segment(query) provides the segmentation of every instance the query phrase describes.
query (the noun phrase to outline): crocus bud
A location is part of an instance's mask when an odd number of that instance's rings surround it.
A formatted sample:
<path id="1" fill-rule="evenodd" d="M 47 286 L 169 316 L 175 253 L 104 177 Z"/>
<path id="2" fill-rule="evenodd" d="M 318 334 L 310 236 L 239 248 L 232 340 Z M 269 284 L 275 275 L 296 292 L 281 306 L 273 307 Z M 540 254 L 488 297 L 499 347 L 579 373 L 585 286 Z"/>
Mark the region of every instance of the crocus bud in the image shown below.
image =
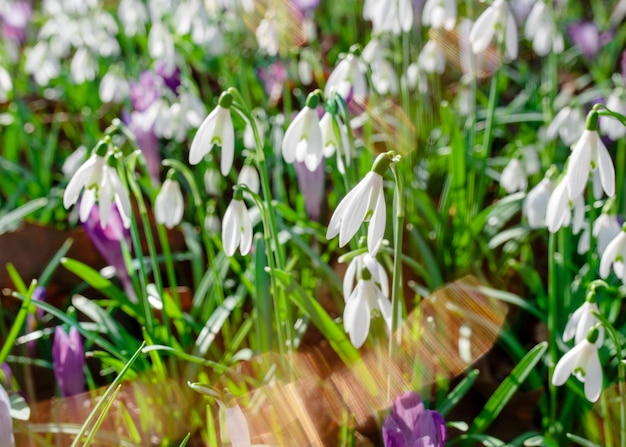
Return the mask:
<path id="1" fill-rule="evenodd" d="M 56 380 L 62 395 L 66 397 L 81 393 L 84 389 L 85 380 L 84 369 L 84 353 L 83 344 L 79 333 L 76 327 L 72 326 L 68 334 L 61 326 L 56 326 L 54 340 L 52 350 L 53 368 Z"/>
<path id="2" fill-rule="evenodd" d="M 391 413 L 386 418 L 383 424 L 383 439 L 385 447 L 398 447 L 424 445 L 435 447 L 444 447 L 447 436 L 445 421 L 440 414 L 432 410 L 426 410 L 418 394 L 414 392 L 407 392 L 395 398 L 392 404 Z"/>

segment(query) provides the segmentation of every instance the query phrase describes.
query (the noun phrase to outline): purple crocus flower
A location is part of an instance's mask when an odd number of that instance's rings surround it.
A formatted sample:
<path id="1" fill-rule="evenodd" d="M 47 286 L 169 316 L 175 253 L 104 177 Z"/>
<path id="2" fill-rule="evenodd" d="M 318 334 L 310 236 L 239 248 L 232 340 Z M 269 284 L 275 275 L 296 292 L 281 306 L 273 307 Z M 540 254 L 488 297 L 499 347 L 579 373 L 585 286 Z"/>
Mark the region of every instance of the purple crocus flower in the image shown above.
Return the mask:
<path id="1" fill-rule="evenodd" d="M 446 425 L 442 416 L 434 410 L 426 410 L 418 394 L 414 392 L 407 392 L 395 398 L 391 407 L 391 413 L 385 419 L 382 428 L 384 447 L 443 447 L 447 438 Z"/>
<path id="2" fill-rule="evenodd" d="M 37 322 L 43 318 L 43 309 L 37 307 L 35 315 L 30 313 L 27 317 L 26 327 L 28 332 L 34 332 L 37 328 Z M 46 295 L 46 288 L 42 286 L 37 286 L 33 292 L 31 299 L 34 301 L 45 301 Z M 36 340 L 31 340 L 26 343 L 28 355 L 32 358 L 36 357 L 35 347 L 36 349 Z"/>
<path id="3" fill-rule="evenodd" d="M 71 326 L 69 334 L 60 326 L 56 326 L 52 352 L 53 368 L 56 380 L 63 397 L 69 397 L 83 392 L 85 383 L 84 364 L 84 352 L 82 340 L 76 326 Z"/>
<path id="4" fill-rule="evenodd" d="M 320 0 L 291 0 L 290 3 L 293 6 L 304 16 L 311 14 L 319 7 Z"/>
<path id="5" fill-rule="evenodd" d="M 2 370 L 3 378 L 2 382 L 1 380 L 0 382 L 0 386 L 4 386 L 7 390 L 11 388 L 12 378 L 12 372 L 10 366 L 5 362 L 3 362 L 0 366 L 0 370 Z"/>
<path id="6" fill-rule="evenodd" d="M 266 67 L 262 67 L 257 70 L 257 74 L 264 87 L 267 94 L 269 96 L 270 102 L 275 103 L 282 97 L 283 87 L 284 84 L 287 79 L 287 72 L 285 67 L 282 62 L 277 61 Z"/>
<path id="7" fill-rule="evenodd" d="M 172 92 L 177 93 L 177 89 L 181 84 L 181 75 L 180 70 L 177 66 L 171 67 L 164 63 L 160 63 L 157 67 L 156 71 L 159 76 L 163 79 L 164 83 Z"/>
<path id="8" fill-rule="evenodd" d="M 568 26 L 567 33 L 572 42 L 586 58 L 590 59 L 594 58 L 597 53 L 602 47 L 610 42 L 613 38 L 614 32 L 610 31 L 600 32 L 600 31 L 595 23 L 588 21 L 579 21 Z"/>
<path id="9" fill-rule="evenodd" d="M 144 112 L 156 101 L 161 97 L 161 91 L 163 83 L 163 78 L 153 71 L 145 71 L 140 76 L 138 82 L 132 82 L 130 86 L 130 100 L 133 110 L 140 112 Z"/>
<path id="10" fill-rule="evenodd" d="M 319 217 L 324 197 L 325 176 L 324 163 L 324 158 L 314 171 L 310 171 L 306 166 L 304 162 L 295 162 L 294 166 L 299 187 L 303 194 L 307 214 L 310 219 L 317 221 Z"/>
<path id="11" fill-rule="evenodd" d="M 5 38 L 12 40 L 21 45 L 25 42 L 27 29 L 32 13 L 32 7 L 29 2 L 24 1 L 7 2 L 4 6 L 0 6 L 0 35 Z"/>
<path id="12" fill-rule="evenodd" d="M 159 150 L 159 141 L 152 127 L 152 124 L 146 125 L 145 122 L 148 118 L 146 113 L 134 111 L 129 114 L 123 112 L 123 119 L 135 137 L 136 142 L 144 156 L 151 179 L 154 184 L 158 184 L 160 179 L 161 157 Z"/>
<path id="13" fill-rule="evenodd" d="M 124 227 L 123 223 L 116 204 L 113 204 L 111 210 L 108 222 L 104 230 L 100 224 L 100 219 L 98 207 L 93 207 L 87 220 L 83 223 L 83 227 L 87 235 L 98 251 L 109 265 L 113 267 L 118 278 L 122 284 L 126 293 L 131 301 L 136 302 L 137 299 L 125 264 L 121 244 L 123 239 L 130 248 L 130 231 Z"/>

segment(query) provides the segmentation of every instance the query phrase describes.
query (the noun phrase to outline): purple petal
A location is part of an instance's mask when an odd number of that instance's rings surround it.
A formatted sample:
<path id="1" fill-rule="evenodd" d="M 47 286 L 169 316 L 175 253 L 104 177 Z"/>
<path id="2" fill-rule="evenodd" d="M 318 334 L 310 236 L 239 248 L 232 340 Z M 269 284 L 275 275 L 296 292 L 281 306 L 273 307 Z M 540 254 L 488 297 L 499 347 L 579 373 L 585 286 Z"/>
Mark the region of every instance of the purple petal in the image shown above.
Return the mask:
<path id="1" fill-rule="evenodd" d="M 60 390 L 64 397 L 71 396 L 83 392 L 85 383 L 84 366 L 84 351 L 82 341 L 76 327 L 72 326 L 68 335 L 61 326 L 56 326 L 52 351 L 53 367 L 55 376 Z"/>
<path id="2" fill-rule="evenodd" d="M 405 435 L 397 424 L 394 418 L 390 414 L 384 419 L 382 430 L 384 446 L 387 447 L 408 447 Z"/>
<path id="3" fill-rule="evenodd" d="M 420 416 L 424 411 L 424 406 L 418 394 L 412 391 L 410 391 L 395 398 L 391 406 L 392 414 L 400 427 L 405 433 L 411 433 L 416 429 L 416 425 Z"/>
<path id="4" fill-rule="evenodd" d="M 306 210 L 308 217 L 313 220 L 318 221 L 324 199 L 325 173 L 324 166 L 325 164 L 323 160 L 314 171 L 310 171 L 303 162 L 298 162 L 294 163 L 296 175 L 298 181 L 299 189 L 303 192 Z"/>

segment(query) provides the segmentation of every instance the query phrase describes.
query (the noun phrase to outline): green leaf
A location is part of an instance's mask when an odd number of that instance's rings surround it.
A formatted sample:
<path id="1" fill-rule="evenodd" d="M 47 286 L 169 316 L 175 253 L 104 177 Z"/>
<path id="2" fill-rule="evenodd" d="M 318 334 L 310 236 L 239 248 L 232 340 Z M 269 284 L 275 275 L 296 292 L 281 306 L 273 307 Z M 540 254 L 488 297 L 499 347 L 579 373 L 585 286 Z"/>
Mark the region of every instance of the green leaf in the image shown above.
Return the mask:
<path id="1" fill-rule="evenodd" d="M 26 320 L 28 314 L 32 296 L 37 283 L 33 280 L 25 296 L 21 306 L 4 343 L 0 352 L 0 364 L 3 363 L 10 352 Z"/>
<path id="2" fill-rule="evenodd" d="M 302 312 L 309 316 L 314 325 L 318 328 L 333 348 L 344 362 L 351 362 L 360 358 L 359 352 L 353 347 L 342 328 L 328 315 L 321 305 L 304 290 L 300 285 L 295 282 L 290 274 L 279 270 L 274 270 L 276 278 L 284 288 L 287 296 Z"/>
<path id="3" fill-rule="evenodd" d="M 571 433 L 566 433 L 566 437 L 572 441 L 584 447 L 603 447 L 586 439 Z"/>
<path id="4" fill-rule="evenodd" d="M 265 269 L 267 265 L 266 246 L 264 239 L 259 238 L 256 242 L 254 258 L 255 258 L 254 268 L 255 288 L 255 293 L 253 297 L 256 314 L 254 319 L 256 340 L 258 344 L 258 350 L 261 352 L 268 352 L 272 349 L 274 341 L 273 338 L 274 330 L 272 317 L 273 315 L 273 307 L 272 296 L 270 292 L 270 279 L 269 275 Z"/>
<path id="5" fill-rule="evenodd" d="M 479 370 L 475 369 L 468 373 L 466 377 L 449 393 L 445 401 L 440 404 L 437 411 L 444 417 L 452 410 L 471 388 L 479 375 Z"/>
<path id="6" fill-rule="evenodd" d="M 0 235 L 6 232 L 15 230 L 26 216 L 46 206 L 48 202 L 47 198 L 42 197 L 29 202 L 0 217 Z"/>
<path id="7" fill-rule="evenodd" d="M 475 420 L 470 430 L 471 435 L 479 434 L 486 430 L 499 414 L 527 377 L 531 373 L 543 356 L 548 347 L 548 342 L 542 342 L 537 345 L 527 353 L 525 357 L 519 362 L 507 377 L 500 385 L 489 399 Z"/>

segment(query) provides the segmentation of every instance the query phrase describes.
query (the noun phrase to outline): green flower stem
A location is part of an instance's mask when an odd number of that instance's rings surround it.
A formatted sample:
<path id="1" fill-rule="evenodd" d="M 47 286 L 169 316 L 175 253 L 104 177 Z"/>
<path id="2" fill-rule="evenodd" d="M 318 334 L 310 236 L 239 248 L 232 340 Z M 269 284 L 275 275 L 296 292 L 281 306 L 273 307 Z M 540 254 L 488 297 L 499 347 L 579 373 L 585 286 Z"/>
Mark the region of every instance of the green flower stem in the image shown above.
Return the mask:
<path id="1" fill-rule="evenodd" d="M 163 286 L 158 259 L 150 222 L 142 191 L 134 177 L 133 172 L 133 167 L 134 163 L 129 163 L 126 173 L 127 183 L 136 200 L 147 246 L 152 265 L 154 281 L 160 298 L 163 300 Z M 164 304 L 162 310 L 163 322 L 166 330 L 167 342 L 171 345 L 172 339 L 169 318 Z M 145 282 L 146 272 L 143 267 L 141 278 L 143 288 L 147 286 Z M 141 259 L 142 250 L 140 245 L 136 245 L 137 254 L 139 259 Z M 149 304 L 147 301 L 147 288 L 145 294 L 146 302 L 143 307 L 147 306 L 147 311 L 152 315 Z M 147 332 L 152 336 L 153 332 Z M 144 261 L 140 261 L 141 265 Z"/>
<path id="2" fill-rule="evenodd" d="M 394 193 L 394 212 L 395 218 L 393 226 L 394 238 L 394 254 L 393 267 L 392 290 L 392 310 L 391 333 L 397 332 L 397 338 L 401 340 L 401 335 L 398 329 L 402 321 L 404 314 L 402 268 L 403 233 L 405 213 L 404 198 L 404 181 L 395 162 L 391 166 L 396 187 Z M 393 344 L 390 336 L 389 350 L 391 351 Z"/>
<path id="3" fill-rule="evenodd" d="M 495 122 L 495 113 L 498 94 L 498 82 L 500 75 L 500 68 L 494 72 L 491 82 L 487 114 L 483 141 L 479 157 L 479 165 L 478 186 L 474 197 L 473 206 L 471 213 L 475 217 L 482 207 L 486 186 L 487 174 L 486 176 L 487 161 L 491 152 L 491 147 L 493 140 L 493 133 Z"/>
<path id="4" fill-rule="evenodd" d="M 285 319 L 286 313 L 286 307 L 285 298 L 275 279 L 275 275 L 276 267 L 274 258 L 271 254 L 269 248 L 271 243 L 270 224 L 268 216 L 268 212 L 265 206 L 265 202 L 245 185 L 238 185 L 237 187 L 247 192 L 252 199 L 259 210 L 261 216 L 264 232 L 264 237 L 268 253 L 267 253 L 269 272 L 271 287 L 273 291 L 274 304 L 276 311 L 274 315 L 281 358 L 283 358 L 285 344 L 287 339 L 291 342 L 287 346 L 290 350 L 292 347 L 293 336 L 289 328 L 291 319 Z M 283 326 L 285 330 L 283 334 Z"/>
<path id="5" fill-rule="evenodd" d="M 174 268 L 169 240 L 165 226 L 161 224 L 157 224 L 159 240 L 162 248 L 168 282 L 171 290 L 172 296 L 178 308 L 180 308 L 180 297 L 178 291 L 178 286 Z"/>
<path id="6" fill-rule="evenodd" d="M 277 328 L 281 352 L 285 345 L 290 352 L 294 346 L 294 336 L 291 323 L 292 319 L 291 310 L 282 289 L 278 287 L 274 273 L 276 269 L 285 270 L 285 257 L 278 236 L 278 227 L 276 223 L 276 212 L 273 204 L 267 164 L 264 149 L 256 123 L 241 96 L 236 89 L 231 88 L 227 91 L 232 94 L 236 101 L 233 104 L 233 108 L 245 118 L 249 123 L 253 132 L 256 148 L 256 160 L 260 177 L 264 201 L 261 201 L 259 195 L 255 198 L 262 216 L 266 215 L 263 220 L 264 232 L 271 282 L 277 314 Z M 250 194 L 250 190 L 246 188 Z"/>
<path id="7" fill-rule="evenodd" d="M 624 189 L 625 185 L 626 165 L 626 139 L 621 138 L 617 141 L 616 164 L 616 187 L 617 209 L 618 214 L 623 215 L 626 211 L 624 197 L 625 193 Z"/>
<path id="8" fill-rule="evenodd" d="M 196 218 L 200 227 L 203 241 L 207 255 L 207 259 L 208 267 L 211 269 L 215 279 L 213 291 L 215 294 L 217 304 L 220 305 L 224 302 L 224 294 L 219 277 L 219 273 L 215 261 L 216 257 L 214 247 L 211 241 L 204 224 L 206 217 L 204 205 L 192 172 L 187 166 L 178 160 L 167 159 L 162 162 L 163 166 L 174 169 L 180 173 L 187 183 L 191 192 L 196 214 Z"/>
<path id="9" fill-rule="evenodd" d="M 557 267 L 555 258 L 556 254 L 556 240 L 557 234 L 549 233 L 548 252 L 548 308 L 547 325 L 549 337 L 549 347 L 548 380 L 549 394 L 548 404 L 549 410 L 549 431 L 552 435 L 556 435 L 557 411 L 558 398 L 557 393 L 557 387 L 553 385 L 551 379 L 553 376 L 559 353 L 556 339 L 560 329 L 557 327 L 558 298 L 559 288 L 559 278 L 557 272 Z M 560 232 L 566 231 L 561 228 Z"/>

